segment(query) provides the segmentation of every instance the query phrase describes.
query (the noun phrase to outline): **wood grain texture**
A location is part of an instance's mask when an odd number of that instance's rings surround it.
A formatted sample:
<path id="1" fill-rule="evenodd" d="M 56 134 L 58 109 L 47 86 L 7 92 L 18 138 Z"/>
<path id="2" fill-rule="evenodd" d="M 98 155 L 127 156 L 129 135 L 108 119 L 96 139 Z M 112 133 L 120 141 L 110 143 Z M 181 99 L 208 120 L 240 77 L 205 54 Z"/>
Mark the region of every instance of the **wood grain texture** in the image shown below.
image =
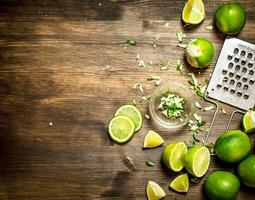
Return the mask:
<path id="1" fill-rule="evenodd" d="M 181 30 L 187 33 L 184 43 L 195 37 L 205 37 L 212 41 L 218 56 L 224 37 L 216 30 L 206 30 L 206 26 L 213 24 L 213 16 L 218 5 L 227 1 L 217 0 L 204 1 L 207 15 L 206 20 L 200 25 L 194 28 L 184 28 L 179 16 L 186 0 L 149 0 L 104 0 L 100 1 L 68 0 L 45 1 L 27 0 L 0 0 L 0 115 L 0 199 L 6 200 L 45 199 L 50 200 L 103 199 L 107 200 L 122 199 L 145 199 L 145 187 L 148 180 L 156 181 L 164 188 L 167 194 L 166 199 L 206 199 L 203 190 L 203 180 L 197 185 L 192 184 L 189 192 L 185 195 L 178 194 L 168 189 L 169 182 L 176 176 L 161 164 L 160 157 L 163 147 L 151 150 L 142 150 L 143 137 L 150 128 L 159 132 L 167 143 L 173 140 L 188 140 L 191 136 L 187 128 L 169 131 L 156 127 L 151 121 L 144 119 L 143 129 L 126 145 L 117 145 L 109 139 L 106 129 L 108 123 L 117 108 L 136 99 L 143 113 L 148 113 L 148 103 L 140 101 L 142 94 L 132 89 L 134 83 L 138 82 L 142 83 L 146 94 L 150 94 L 155 88 L 154 84 L 145 80 L 152 75 L 160 75 L 163 82 L 176 81 L 187 84 L 187 72 L 195 71 L 185 64 L 182 77 L 175 69 L 177 60 L 183 58 L 183 50 L 176 47 L 177 41 L 175 32 Z M 251 0 L 241 1 L 247 12 L 248 19 L 245 28 L 238 37 L 255 44 L 255 2 Z M 233 109 L 228 105 L 219 104 L 227 110 L 227 115 L 219 113 L 210 138 L 212 143 L 220 133 L 224 131 L 229 115 Z M 253 199 L 255 194 L 254 190 L 242 187 L 237 199 Z M 198 75 L 199 71 L 195 69 L 199 82 L 210 76 L 216 61 L 216 57 L 211 66 Z M 210 170 L 227 168 L 234 171 L 233 166 L 226 165 L 213 157 Z M 159 70 L 158 63 L 163 60 L 169 60 L 171 69 L 163 72 Z M 125 53 L 126 39 L 137 39 L 137 46 L 128 46 Z M 145 61 L 146 67 L 138 68 L 137 53 Z M 207 121 L 211 120 L 213 112 L 199 112 Z M 236 116 L 233 122 L 232 128 L 238 128 L 241 116 Z M 155 162 L 155 167 L 149 168 L 144 164 L 148 160 Z M 126 161 L 128 155 L 136 167 L 132 169 Z M 152 48 L 158 34 L 160 36 L 156 48 Z M 203 138 L 205 133 L 200 133 L 199 138 Z M 49 126 L 49 122 L 53 122 L 53 126 Z M 202 101 L 203 106 L 208 104 Z M 105 65 L 110 65 L 109 70 Z"/>

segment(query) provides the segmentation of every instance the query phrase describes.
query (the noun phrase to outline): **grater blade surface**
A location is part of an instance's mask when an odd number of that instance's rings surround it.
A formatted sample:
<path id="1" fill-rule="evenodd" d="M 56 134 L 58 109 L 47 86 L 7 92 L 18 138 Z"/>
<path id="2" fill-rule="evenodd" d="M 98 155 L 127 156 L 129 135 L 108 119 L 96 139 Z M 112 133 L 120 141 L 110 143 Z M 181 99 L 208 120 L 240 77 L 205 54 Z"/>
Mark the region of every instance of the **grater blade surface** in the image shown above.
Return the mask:
<path id="1" fill-rule="evenodd" d="M 226 38 L 219 56 L 214 70 L 207 89 L 207 93 L 208 97 L 212 98 L 231 105 L 236 107 L 242 109 L 246 110 L 254 108 L 255 104 L 255 45 L 236 38 Z"/>

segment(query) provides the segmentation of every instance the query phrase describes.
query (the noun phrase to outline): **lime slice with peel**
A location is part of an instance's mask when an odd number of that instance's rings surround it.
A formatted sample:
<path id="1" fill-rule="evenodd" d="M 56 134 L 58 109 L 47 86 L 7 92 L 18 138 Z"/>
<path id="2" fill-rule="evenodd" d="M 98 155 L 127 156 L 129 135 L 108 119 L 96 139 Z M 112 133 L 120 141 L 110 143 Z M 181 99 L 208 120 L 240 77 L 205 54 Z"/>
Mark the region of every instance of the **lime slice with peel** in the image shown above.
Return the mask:
<path id="1" fill-rule="evenodd" d="M 185 157 L 185 167 L 187 171 L 191 174 L 196 177 L 201 177 L 207 172 L 210 162 L 210 153 L 208 149 L 206 147 L 197 145 L 189 149 Z"/>
<path id="2" fill-rule="evenodd" d="M 116 142 L 120 143 L 124 143 L 130 140 L 133 135 L 135 131 L 135 125 L 133 121 L 128 117 L 123 115 L 121 115 L 114 117 L 110 122 L 108 127 L 108 131 L 111 138 Z"/>
<path id="3" fill-rule="evenodd" d="M 132 119 L 134 121 L 135 125 L 135 132 L 136 132 L 141 128 L 142 124 L 142 116 L 140 111 L 133 105 L 125 105 L 121 107 L 120 107 L 115 114 L 115 116 L 121 115 L 125 115 Z"/>
<path id="4" fill-rule="evenodd" d="M 147 187 L 146 188 L 146 192 L 148 200 L 159 200 L 165 197 L 166 195 L 166 194 L 162 188 L 155 182 L 151 181 L 148 181 Z"/>
<path id="5" fill-rule="evenodd" d="M 250 133 L 255 132 L 255 111 L 250 110 L 246 112 L 243 118 L 243 128 L 245 133 Z"/>
<path id="6" fill-rule="evenodd" d="M 149 130 L 149 131 L 146 135 L 144 141 L 143 148 L 154 148 L 159 146 L 163 144 L 164 142 L 163 138 L 157 133 L 155 131 Z"/>
<path id="7" fill-rule="evenodd" d="M 189 183 L 188 174 L 184 174 L 177 176 L 170 184 L 170 189 L 171 187 L 174 191 L 181 192 L 187 192 L 189 187 Z"/>
<path id="8" fill-rule="evenodd" d="M 177 141 L 170 143 L 164 150 L 162 155 L 162 159 L 165 165 L 170 169 L 176 172 L 178 172 L 182 170 L 184 166 L 184 158 L 187 152 L 187 148 L 184 142 L 180 142 Z"/>
<path id="9" fill-rule="evenodd" d="M 182 16 L 183 21 L 188 24 L 192 24 L 195 25 L 201 23 L 205 17 L 205 12 L 204 5 L 202 0 L 188 0 L 183 9 Z"/>

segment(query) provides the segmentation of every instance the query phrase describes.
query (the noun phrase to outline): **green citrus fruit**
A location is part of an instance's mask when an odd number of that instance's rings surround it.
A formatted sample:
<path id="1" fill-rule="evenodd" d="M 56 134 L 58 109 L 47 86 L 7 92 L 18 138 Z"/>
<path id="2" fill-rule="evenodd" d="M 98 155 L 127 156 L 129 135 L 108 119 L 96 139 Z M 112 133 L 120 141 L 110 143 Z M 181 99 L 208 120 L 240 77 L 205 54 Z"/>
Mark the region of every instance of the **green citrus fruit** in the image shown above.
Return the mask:
<path id="1" fill-rule="evenodd" d="M 255 188 L 255 155 L 250 155 L 241 162 L 238 167 L 238 173 L 239 177 L 244 184 L 248 186 L 253 187 Z"/>
<path id="2" fill-rule="evenodd" d="M 205 12 L 204 5 L 202 0 L 188 0 L 185 5 L 183 9 L 182 16 L 183 21 L 188 24 L 198 24 L 202 22 L 202 21 L 205 17 Z"/>
<path id="3" fill-rule="evenodd" d="M 111 138 L 116 142 L 120 143 L 124 143 L 130 140 L 132 137 L 135 131 L 135 125 L 133 121 L 128 117 L 123 115 L 122 117 L 121 115 L 113 118 L 110 122 L 108 127 L 108 131 Z"/>
<path id="4" fill-rule="evenodd" d="M 198 177 L 202 177 L 207 171 L 210 163 L 210 153 L 208 149 L 206 147 L 197 145 L 189 149 L 185 157 L 185 163 L 184 161 L 185 168 L 188 172 L 194 176 Z"/>
<path id="5" fill-rule="evenodd" d="M 205 189 L 206 193 L 210 199 L 215 200 L 230 200 L 235 199 L 239 190 L 240 186 L 240 182 L 239 180 L 233 173 L 225 171 L 214 171 L 206 178 L 205 183 Z"/>
<path id="6" fill-rule="evenodd" d="M 170 183 L 169 187 L 178 192 L 188 192 L 189 184 L 188 174 L 183 174 L 178 176 Z"/>
<path id="7" fill-rule="evenodd" d="M 249 154 L 252 148 L 251 139 L 247 136 L 248 135 L 240 130 L 231 130 L 221 135 L 220 136 L 216 141 L 215 146 L 215 151 L 217 156 L 222 160 L 226 162 L 232 163 L 241 161 L 243 159 Z"/>
<path id="8" fill-rule="evenodd" d="M 166 194 L 162 188 L 155 182 L 151 181 L 148 181 L 148 183 L 146 187 L 146 192 L 148 200 L 159 200 L 165 197 L 166 195 Z"/>
<path id="9" fill-rule="evenodd" d="M 193 40 L 187 45 L 186 52 L 186 57 L 187 61 L 192 67 L 199 68 L 204 68 L 210 65 L 214 57 L 214 49 L 213 44 L 209 41 L 203 38 L 198 38 Z"/>
<path id="10" fill-rule="evenodd" d="M 141 128 L 142 124 L 142 117 L 141 112 L 135 107 L 137 106 L 131 105 L 125 105 L 123 106 L 122 106 L 116 111 L 115 116 L 121 115 L 125 115 L 132 119 L 134 121 L 136 129 L 135 127 L 135 130 L 136 132 Z"/>
<path id="11" fill-rule="evenodd" d="M 218 8 L 216 12 L 215 21 L 216 19 L 216 24 L 219 30 L 223 33 L 229 35 L 233 35 L 237 34 L 241 31 L 245 24 L 246 20 L 246 13 L 244 9 L 241 4 L 237 3 L 225 3 L 218 7 Z"/>
<path id="12" fill-rule="evenodd" d="M 165 165 L 170 169 L 176 172 L 178 172 L 182 170 L 184 166 L 183 160 L 184 162 L 184 156 L 185 156 L 187 152 L 187 148 L 184 142 L 176 142 L 176 141 L 167 145 L 162 154 L 162 160 Z"/>
<path id="13" fill-rule="evenodd" d="M 244 132 L 249 133 L 255 132 L 255 111 L 250 110 L 246 112 L 243 118 L 242 125 Z"/>
<path id="14" fill-rule="evenodd" d="M 163 138 L 157 133 L 155 131 L 151 130 L 149 130 L 145 137 L 144 141 L 143 148 L 154 148 L 159 146 L 163 144 L 164 142 Z"/>

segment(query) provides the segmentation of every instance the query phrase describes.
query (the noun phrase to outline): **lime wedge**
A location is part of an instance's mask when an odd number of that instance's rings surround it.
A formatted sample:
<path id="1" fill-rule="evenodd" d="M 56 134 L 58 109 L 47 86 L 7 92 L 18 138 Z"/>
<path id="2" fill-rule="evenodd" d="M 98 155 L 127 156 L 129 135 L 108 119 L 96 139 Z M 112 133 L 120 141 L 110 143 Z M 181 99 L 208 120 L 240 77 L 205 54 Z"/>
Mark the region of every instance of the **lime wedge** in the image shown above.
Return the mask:
<path id="1" fill-rule="evenodd" d="M 246 112 L 243 118 L 243 125 L 242 123 L 244 131 L 244 132 L 248 133 L 255 132 L 255 111 L 250 110 Z"/>
<path id="2" fill-rule="evenodd" d="M 179 192 L 187 192 L 189 187 L 189 183 L 188 174 L 184 174 L 177 176 L 170 184 L 170 188 L 171 188 L 176 191 Z"/>
<path id="3" fill-rule="evenodd" d="M 164 141 L 160 135 L 154 131 L 150 130 L 149 131 L 146 135 L 144 141 L 143 148 L 154 148 L 159 146 L 163 144 L 164 142 Z"/>
<path id="4" fill-rule="evenodd" d="M 166 195 L 166 194 L 162 188 L 156 183 L 152 181 L 148 181 L 147 187 L 146 188 L 146 192 L 148 200 L 159 200 L 165 197 Z"/>
<path id="5" fill-rule="evenodd" d="M 210 162 L 210 154 L 209 150 L 206 147 L 197 145 L 188 150 L 188 151 L 185 157 L 185 167 L 188 172 L 194 176 L 198 177 L 202 177 L 206 172 L 208 169 Z"/>
<path id="6" fill-rule="evenodd" d="M 176 172 L 178 172 L 182 170 L 184 166 L 184 158 L 187 152 L 187 148 L 184 142 L 175 142 L 177 141 L 170 143 L 164 150 L 162 155 L 162 159 L 165 165 L 170 169 Z"/>
<path id="7" fill-rule="evenodd" d="M 205 12 L 204 5 L 202 0 L 188 0 L 185 5 L 183 9 L 182 16 L 183 21 L 188 24 L 198 24 L 202 22 L 202 21 L 205 17 Z"/>
<path id="8" fill-rule="evenodd" d="M 134 121 L 135 125 L 135 132 L 136 132 L 141 128 L 142 124 L 142 116 L 140 111 L 133 105 L 125 105 L 121 107 L 120 107 L 115 114 L 115 116 L 121 115 L 125 115 L 132 119 Z"/>
<path id="9" fill-rule="evenodd" d="M 123 115 L 122 117 L 121 115 L 113 118 L 110 122 L 108 127 L 108 131 L 111 138 L 116 142 L 120 143 L 124 143 L 130 140 L 134 133 L 135 129 L 135 125 L 133 121 L 128 117 Z"/>

